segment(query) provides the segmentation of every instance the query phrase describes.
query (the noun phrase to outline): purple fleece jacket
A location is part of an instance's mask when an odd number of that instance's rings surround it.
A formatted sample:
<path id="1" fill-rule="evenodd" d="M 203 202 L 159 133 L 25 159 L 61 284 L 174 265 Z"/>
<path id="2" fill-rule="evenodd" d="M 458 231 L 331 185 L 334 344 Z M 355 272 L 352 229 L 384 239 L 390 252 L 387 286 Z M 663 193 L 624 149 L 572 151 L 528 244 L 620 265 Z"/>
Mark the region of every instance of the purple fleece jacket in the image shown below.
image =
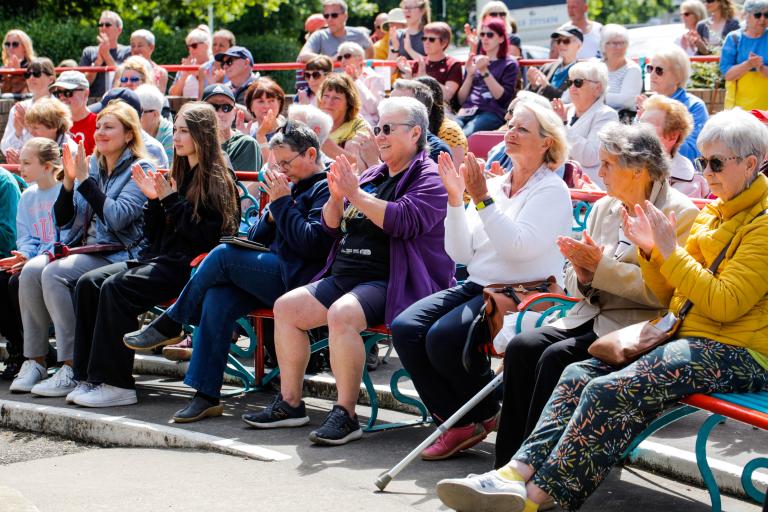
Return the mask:
<path id="1" fill-rule="evenodd" d="M 447 211 L 447 194 L 437 171 L 437 164 L 431 160 L 425 152 L 421 151 L 416 156 L 396 186 L 394 201 L 388 203 L 385 213 L 383 231 L 390 236 L 390 274 L 387 289 L 385 321 L 388 326 L 397 315 L 418 300 L 453 285 L 455 268 L 454 263 L 444 250 L 444 222 Z M 335 258 L 341 236 L 341 230 L 328 227 L 323 218 L 323 227 L 337 238 L 324 269 L 315 279 L 321 278 L 328 272 Z M 389 172 L 386 164 L 380 164 L 365 171 L 360 177 L 361 185 Z"/>

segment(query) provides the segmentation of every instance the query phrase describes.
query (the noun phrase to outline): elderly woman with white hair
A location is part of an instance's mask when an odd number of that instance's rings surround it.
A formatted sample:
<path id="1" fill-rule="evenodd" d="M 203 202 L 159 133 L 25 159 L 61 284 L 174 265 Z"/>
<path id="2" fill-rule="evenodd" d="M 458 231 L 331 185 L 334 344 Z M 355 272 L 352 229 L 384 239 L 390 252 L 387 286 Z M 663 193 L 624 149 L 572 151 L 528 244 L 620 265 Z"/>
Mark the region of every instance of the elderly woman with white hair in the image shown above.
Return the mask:
<path id="1" fill-rule="evenodd" d="M 371 67 L 365 66 L 365 50 L 357 43 L 348 41 L 339 45 L 336 57 L 345 73 L 353 80 L 359 94 L 361 103 L 361 109 L 360 113 L 367 122 L 372 126 L 378 122 L 378 104 L 384 96 L 387 87 L 386 80 Z"/>
<path id="2" fill-rule="evenodd" d="M 629 41 L 629 32 L 624 26 L 616 24 L 607 24 L 602 28 L 600 44 L 604 62 L 608 71 L 608 85 L 605 95 L 605 104 L 616 110 L 623 121 L 631 121 L 635 115 L 635 101 L 637 96 L 642 90 L 642 74 L 639 65 L 626 57 Z"/>
<path id="3" fill-rule="evenodd" d="M 138 97 L 141 105 L 142 112 L 140 118 L 142 129 L 162 144 L 168 157 L 169 162 L 173 162 L 173 123 L 162 116 L 162 111 L 165 100 L 164 95 L 160 92 L 156 86 L 149 84 L 143 84 L 138 87 L 134 91 Z"/>
<path id="4" fill-rule="evenodd" d="M 355 410 L 365 359 L 364 345 L 359 333 L 368 327 L 390 322 L 413 302 L 447 287 L 453 282 L 454 264 L 443 248 L 447 197 L 435 164 L 425 152 L 428 115 L 426 107 L 415 98 L 386 98 L 379 105 L 380 123 L 373 128 L 383 163 L 369 168 L 358 177 L 345 156 L 340 156 L 331 166 L 327 176 L 330 198 L 322 210 L 323 227 L 337 239 L 326 264 L 313 283 L 293 290 L 280 297 L 274 305 L 275 345 L 281 375 L 280 392 L 265 410 L 244 415 L 244 421 L 255 428 L 272 428 L 303 425 L 309 422 L 302 396 L 304 374 L 310 354 L 307 330 L 328 325 L 331 367 L 336 379 L 338 399 L 321 426 L 310 434 L 309 439 L 317 444 L 339 445 L 361 438 L 362 433 Z"/>
<path id="5" fill-rule="evenodd" d="M 464 283 L 431 295 L 413 304 L 396 319 L 391 328 L 393 342 L 403 365 L 410 374 L 420 397 L 438 424 L 450 417 L 493 378 L 489 361 L 478 352 L 472 351 L 470 364 L 465 368 L 462 355 L 473 321 L 484 306 L 483 288 L 494 283 L 518 283 L 547 280 L 551 275 L 561 281 L 564 260 L 555 243 L 558 237 L 570 232 L 571 203 L 566 184 L 553 171 L 566 160 L 567 144 L 562 123 L 553 111 L 534 102 L 524 101 L 517 104 L 505 135 L 507 153 L 515 163 L 513 172 L 487 180 L 479 163 L 472 153 L 468 153 L 462 166 L 457 170 L 449 156 L 441 154 L 438 167 L 448 196 L 445 247 L 448 253 L 457 263 L 466 265 L 469 276 Z M 421 453 L 423 460 L 444 460 L 482 441 L 495 427 L 499 401 L 489 395 Z M 465 209 L 464 192 L 473 199 Z"/>
<path id="6" fill-rule="evenodd" d="M 287 118 L 289 122 L 305 123 L 317 136 L 321 147 L 329 136 L 333 125 L 333 120 L 330 115 L 315 106 L 294 103 L 288 109 Z M 322 164 L 326 168 L 334 161 L 326 155 L 320 150 L 320 157 Z"/>
<path id="7" fill-rule="evenodd" d="M 552 498 L 567 510 L 577 510 L 601 483 L 632 442 L 656 418 L 690 394 L 756 392 L 768 385 L 768 281 L 764 278 L 768 262 L 768 216 L 762 215 L 768 207 L 768 179 L 759 173 L 759 165 L 768 150 L 768 129 L 748 113 L 735 109 L 717 114 L 706 124 L 698 140 L 705 177 L 719 200 L 702 208 L 684 245 L 679 244 L 674 220 L 647 200 L 624 212 L 623 233 L 636 247 L 643 280 L 662 306 L 677 314 L 689 299 L 692 304 L 674 338 L 619 369 L 595 358 L 570 365 L 564 370 L 535 427 L 510 462 L 499 469 L 480 475 L 440 481 L 436 493 L 451 508 L 466 511 L 536 510 Z"/>
<path id="8" fill-rule="evenodd" d="M 728 34 L 722 49 L 720 61 L 720 70 L 726 81 L 726 93 L 725 108 L 740 107 L 746 110 L 768 110 L 768 29 L 768 0 L 747 0 L 744 4 L 745 28 L 735 30 Z"/>
<path id="9" fill-rule="evenodd" d="M 569 71 L 569 77 L 566 82 L 571 103 L 566 107 L 559 98 L 552 101 L 553 109 L 562 119 L 566 127 L 569 151 L 568 158 L 576 161 L 580 164 L 587 182 L 604 189 L 604 185 L 598 173 L 600 166 L 598 133 L 607 123 L 618 120 L 618 113 L 604 102 L 605 95 L 608 85 L 608 71 L 604 63 L 594 60 L 577 62 Z"/>
<path id="10" fill-rule="evenodd" d="M 168 72 L 163 68 L 154 62 L 151 57 L 155 49 L 155 43 L 156 39 L 154 34 L 148 30 L 144 29 L 140 29 L 135 31 L 131 34 L 130 41 L 131 54 L 135 56 L 140 56 L 147 60 L 152 67 L 154 83 L 161 92 L 166 91 L 168 82 Z"/>
<path id="11" fill-rule="evenodd" d="M 181 65 L 195 65 L 200 66 L 197 71 L 182 71 L 177 74 L 169 91 L 169 95 L 188 97 L 196 99 L 201 99 L 204 88 L 215 82 L 213 71 L 214 60 L 211 51 L 211 36 L 207 26 L 202 25 L 189 32 L 185 39 L 188 55 L 181 60 Z"/>
<path id="12" fill-rule="evenodd" d="M 695 159 L 699 154 L 696 144 L 698 136 L 709 116 L 705 103 L 698 97 L 689 93 L 685 90 L 691 71 L 690 59 L 681 48 L 676 46 L 668 46 L 650 57 L 646 66 L 646 72 L 650 77 L 651 91 L 669 97 L 682 103 L 692 115 L 694 122 L 694 128 L 679 149 L 680 153 L 691 160 Z M 641 114 L 642 105 L 646 98 L 645 94 L 637 97 L 638 114 Z"/>
<path id="13" fill-rule="evenodd" d="M 143 57 L 135 55 L 129 57 L 121 64 L 117 68 L 115 72 L 112 88 L 126 88 L 134 90 L 141 85 L 146 84 L 156 86 L 154 79 L 154 74 L 151 64 Z"/>
<path id="14" fill-rule="evenodd" d="M 681 3 L 679 8 L 682 22 L 685 30 L 679 37 L 675 39 L 675 43 L 683 49 L 689 56 L 698 55 L 698 48 L 701 43 L 701 37 L 696 30 L 697 24 L 701 21 L 707 18 L 707 11 L 704 3 L 700 0 L 686 0 Z"/>

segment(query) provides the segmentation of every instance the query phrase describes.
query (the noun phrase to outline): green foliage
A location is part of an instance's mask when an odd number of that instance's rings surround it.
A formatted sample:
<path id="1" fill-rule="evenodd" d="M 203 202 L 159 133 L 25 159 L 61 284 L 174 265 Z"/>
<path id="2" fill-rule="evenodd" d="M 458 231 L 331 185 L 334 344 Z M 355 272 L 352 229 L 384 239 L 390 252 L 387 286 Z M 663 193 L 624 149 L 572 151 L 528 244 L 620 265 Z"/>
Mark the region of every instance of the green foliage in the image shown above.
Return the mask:
<path id="1" fill-rule="evenodd" d="M 689 88 L 709 89 L 716 88 L 720 88 L 724 87 L 724 82 L 717 62 L 710 62 L 706 63 L 698 62 L 691 63 L 692 70 L 689 82 Z"/>
<path id="2" fill-rule="evenodd" d="M 589 13 L 590 17 L 604 23 L 635 24 L 644 22 L 653 17 L 664 13 L 669 12 L 673 9 L 673 0 L 591 0 L 589 3 Z"/>

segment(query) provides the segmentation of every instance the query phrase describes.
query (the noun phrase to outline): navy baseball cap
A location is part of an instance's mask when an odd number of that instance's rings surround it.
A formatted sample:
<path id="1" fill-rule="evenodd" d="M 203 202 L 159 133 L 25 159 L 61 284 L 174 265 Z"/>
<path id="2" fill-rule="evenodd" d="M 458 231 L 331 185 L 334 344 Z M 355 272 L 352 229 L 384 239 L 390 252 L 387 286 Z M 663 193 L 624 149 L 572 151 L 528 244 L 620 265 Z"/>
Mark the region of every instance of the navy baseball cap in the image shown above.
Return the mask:
<path id="1" fill-rule="evenodd" d="M 114 88 L 106 92 L 100 102 L 94 103 L 87 108 L 92 112 L 97 114 L 113 100 L 119 100 L 124 102 L 136 110 L 136 111 L 140 117 L 142 113 L 141 103 L 137 94 L 132 90 L 125 88 Z"/>
<path id="2" fill-rule="evenodd" d="M 215 60 L 220 62 L 226 57 L 232 57 L 236 58 L 247 59 L 252 65 L 254 62 L 251 52 L 247 48 L 240 46 L 232 46 L 226 52 L 215 54 Z"/>
<path id="3" fill-rule="evenodd" d="M 229 86 L 225 84 L 213 84 L 208 86 L 204 89 L 202 97 L 202 101 L 206 101 L 211 97 L 216 95 L 220 95 L 225 96 L 230 99 L 233 103 L 237 101 L 236 100 L 234 94 Z"/>

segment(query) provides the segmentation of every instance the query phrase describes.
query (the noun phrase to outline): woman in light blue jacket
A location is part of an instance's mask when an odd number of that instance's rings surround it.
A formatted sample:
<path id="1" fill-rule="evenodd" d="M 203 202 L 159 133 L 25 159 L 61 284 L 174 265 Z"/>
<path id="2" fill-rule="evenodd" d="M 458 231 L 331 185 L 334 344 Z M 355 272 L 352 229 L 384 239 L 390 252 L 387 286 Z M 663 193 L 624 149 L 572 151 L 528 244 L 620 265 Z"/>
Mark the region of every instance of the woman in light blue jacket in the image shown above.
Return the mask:
<path id="1" fill-rule="evenodd" d="M 146 198 L 131 178 L 131 168 L 138 165 L 145 170 L 153 170 L 152 165 L 146 161 L 138 113 L 126 103 L 118 101 L 107 106 L 98 114 L 94 138 L 96 149 L 87 167 L 81 163 L 86 158 L 82 143 L 76 156 L 64 149 L 65 173 L 62 188 L 54 206 L 54 217 L 60 243 L 70 248 L 81 246 L 102 246 L 103 251 L 68 255 L 58 249 L 53 261 L 45 254 L 28 261 L 21 272 L 19 296 L 24 334 L 24 355 L 26 360 L 10 389 L 14 392 L 31 392 L 44 396 L 64 396 L 74 387 L 72 364 L 74 345 L 75 314 L 71 291 L 79 277 L 84 273 L 108 264 L 126 260 L 137 254 L 142 237 L 142 213 Z M 44 355 L 48 352 L 48 336 L 51 320 L 54 324 L 58 357 L 63 367 L 47 381 Z M 82 165 L 74 165 L 75 159 Z"/>

